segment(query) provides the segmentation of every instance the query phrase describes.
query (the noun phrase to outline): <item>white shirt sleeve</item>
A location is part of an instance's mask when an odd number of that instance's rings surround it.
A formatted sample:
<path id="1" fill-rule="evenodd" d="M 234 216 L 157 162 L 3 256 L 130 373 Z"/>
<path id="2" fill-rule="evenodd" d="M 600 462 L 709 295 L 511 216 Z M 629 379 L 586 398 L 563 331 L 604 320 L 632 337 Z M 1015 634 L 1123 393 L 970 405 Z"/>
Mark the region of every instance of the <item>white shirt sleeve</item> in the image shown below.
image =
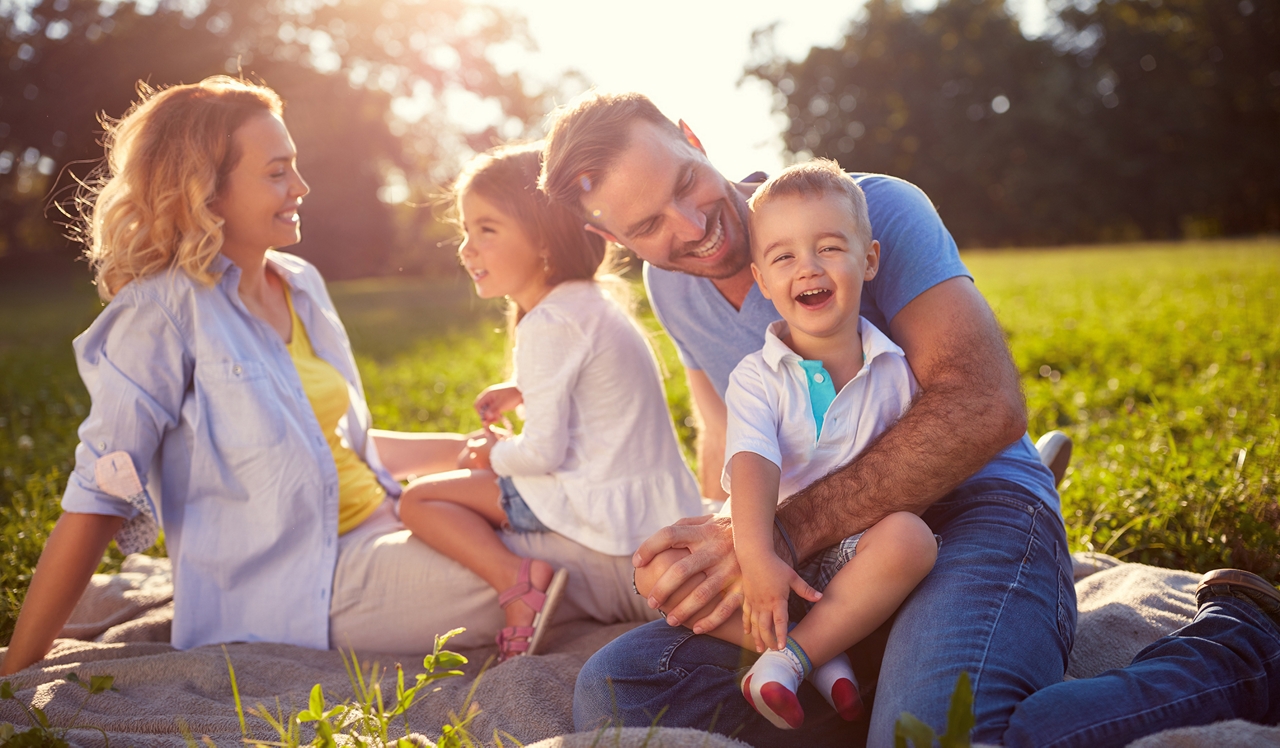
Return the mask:
<path id="1" fill-rule="evenodd" d="M 778 436 L 778 413 L 775 396 L 771 396 L 758 368 L 765 365 L 757 352 L 745 358 L 731 373 L 726 395 L 727 421 L 725 462 L 721 480 L 722 489 L 730 493 L 730 468 L 733 457 L 740 452 L 751 452 L 762 456 L 780 467 L 782 459 Z"/>
<path id="2" fill-rule="evenodd" d="M 494 472 L 502 476 L 548 475 L 565 462 L 570 442 L 569 425 L 572 395 L 580 372 L 590 352 L 588 341 L 575 326 L 554 315 L 535 309 L 518 326 L 515 354 L 515 382 L 523 397 L 525 423 L 521 434 L 494 445 L 490 457 Z"/>

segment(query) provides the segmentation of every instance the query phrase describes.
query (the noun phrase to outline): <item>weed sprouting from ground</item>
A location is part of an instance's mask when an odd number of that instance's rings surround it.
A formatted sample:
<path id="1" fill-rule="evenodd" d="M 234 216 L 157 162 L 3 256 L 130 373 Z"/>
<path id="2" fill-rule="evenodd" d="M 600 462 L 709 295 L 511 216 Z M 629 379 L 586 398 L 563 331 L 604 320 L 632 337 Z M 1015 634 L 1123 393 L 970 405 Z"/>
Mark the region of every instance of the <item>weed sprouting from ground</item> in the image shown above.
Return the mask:
<path id="1" fill-rule="evenodd" d="M 459 667 L 467 663 L 467 658 L 442 646 L 465 629 L 458 628 L 435 637 L 433 651 L 424 658 L 423 665 L 426 672 L 415 675 L 412 685 L 406 685 L 404 670 L 396 665 L 395 693 L 383 694 L 382 682 L 387 671 L 376 663 L 365 668 L 354 653 L 341 652 L 353 696 L 329 705 L 320 684 L 312 686 L 306 709 L 287 711 L 277 701 L 274 710 L 260 704 L 246 708 L 238 688 L 234 666 L 224 648 L 234 703 L 244 744 L 258 746 L 335 748 L 339 746 L 417 748 L 470 748 L 479 744 L 468 729 L 479 712 L 473 697 L 484 670 L 477 676 L 459 712 L 450 712 L 450 722 L 440 727 L 439 737 L 433 740 L 413 731 L 406 713 L 420 696 L 426 696 L 433 684 L 442 679 L 465 675 Z M 251 736 L 245 715 L 264 722 L 275 734 L 275 740 L 260 740 Z M 188 734 L 186 738 L 189 745 L 201 745 Z M 495 734 L 495 744 L 502 745 L 501 737 Z"/>

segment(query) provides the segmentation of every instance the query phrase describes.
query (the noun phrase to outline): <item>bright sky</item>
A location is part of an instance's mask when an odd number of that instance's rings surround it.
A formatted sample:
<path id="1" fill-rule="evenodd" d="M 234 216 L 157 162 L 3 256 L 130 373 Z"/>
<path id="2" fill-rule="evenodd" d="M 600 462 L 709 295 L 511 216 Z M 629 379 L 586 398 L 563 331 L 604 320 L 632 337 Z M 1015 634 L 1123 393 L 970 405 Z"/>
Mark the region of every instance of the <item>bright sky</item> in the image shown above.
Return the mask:
<path id="1" fill-rule="evenodd" d="M 800 0 L 632 0 L 623 3 L 593 0 L 489 0 L 496 5 L 512 8 L 525 16 L 539 51 L 533 54 L 504 54 L 498 61 L 529 76 L 549 81 L 566 68 L 576 68 L 598 87 L 614 90 L 636 90 L 649 96 L 671 119 L 684 119 L 699 136 L 714 164 L 729 178 L 740 178 L 756 170 L 775 172 L 783 165 L 780 134 L 786 119 L 771 113 L 771 91 L 767 85 L 753 79 L 737 84 L 749 58 L 751 32 L 780 20 L 775 40 L 778 51 L 792 59 L 801 59 L 812 46 L 830 46 L 841 37 L 850 18 L 861 9 L 864 1 Z M 1025 32 L 1037 33 L 1045 27 L 1045 0 L 1009 0 L 1009 6 L 1021 15 Z M 932 0 L 918 0 L 907 5 L 917 8 L 932 7 Z"/>

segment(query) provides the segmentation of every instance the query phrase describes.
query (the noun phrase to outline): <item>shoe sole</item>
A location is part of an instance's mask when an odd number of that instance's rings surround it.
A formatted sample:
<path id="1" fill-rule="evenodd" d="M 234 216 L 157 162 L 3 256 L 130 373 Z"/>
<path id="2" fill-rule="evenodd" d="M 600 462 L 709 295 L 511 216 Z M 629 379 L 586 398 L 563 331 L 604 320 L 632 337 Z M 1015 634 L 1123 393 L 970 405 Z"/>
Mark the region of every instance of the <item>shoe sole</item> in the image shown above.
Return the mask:
<path id="1" fill-rule="evenodd" d="M 1070 437 L 1060 431 L 1055 430 L 1043 434 L 1037 441 L 1035 445 L 1042 463 L 1050 470 L 1054 477 L 1055 488 L 1061 484 L 1071 460 L 1073 449 L 1073 443 Z"/>
<path id="2" fill-rule="evenodd" d="M 1205 574 L 1196 589 L 1196 599 L 1198 606 L 1215 597 L 1228 596 L 1243 599 L 1253 604 L 1280 626 L 1280 591 L 1258 575 L 1236 569 L 1217 569 Z"/>
<path id="3" fill-rule="evenodd" d="M 545 593 L 545 597 L 542 609 L 538 613 L 533 624 L 534 633 L 530 640 L 529 646 L 525 654 L 530 655 L 537 654 L 567 586 L 568 570 L 561 568 L 556 571 Z"/>
<path id="4" fill-rule="evenodd" d="M 748 675 L 742 685 L 742 691 L 750 706 L 776 727 L 780 729 L 797 729 L 803 725 L 804 713 L 798 699 L 797 695 L 778 683 L 770 681 L 765 683 L 758 689 L 759 703 L 753 698 L 752 675 Z"/>

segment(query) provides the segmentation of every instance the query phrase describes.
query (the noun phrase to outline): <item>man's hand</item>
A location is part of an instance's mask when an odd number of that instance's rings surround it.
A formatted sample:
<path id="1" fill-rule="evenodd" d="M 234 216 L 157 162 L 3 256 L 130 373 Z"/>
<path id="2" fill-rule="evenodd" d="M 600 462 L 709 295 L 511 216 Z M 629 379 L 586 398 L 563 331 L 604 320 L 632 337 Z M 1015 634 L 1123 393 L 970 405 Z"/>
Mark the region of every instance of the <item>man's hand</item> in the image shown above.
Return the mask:
<path id="1" fill-rule="evenodd" d="M 789 593 L 793 590 L 801 597 L 811 602 L 816 602 L 823 596 L 801 578 L 788 564 L 773 554 L 767 552 L 753 558 L 743 566 L 743 583 L 744 599 L 742 607 L 744 633 L 753 637 L 757 653 L 768 649 L 781 649 L 786 643 L 789 622 L 788 603 Z"/>
<path id="2" fill-rule="evenodd" d="M 706 515 L 701 517 L 685 518 L 660 530 L 644 542 L 633 557 L 633 566 L 643 567 L 662 551 L 672 548 L 685 548 L 690 554 L 669 568 L 651 589 L 648 599 L 651 608 L 662 608 L 669 596 L 695 575 L 702 573 L 707 577 L 668 613 L 667 622 L 678 626 L 722 593 L 723 597 L 712 612 L 691 626 L 694 633 L 705 633 L 725 622 L 742 604 L 741 576 L 733 545 L 733 533 L 729 517 Z"/>

